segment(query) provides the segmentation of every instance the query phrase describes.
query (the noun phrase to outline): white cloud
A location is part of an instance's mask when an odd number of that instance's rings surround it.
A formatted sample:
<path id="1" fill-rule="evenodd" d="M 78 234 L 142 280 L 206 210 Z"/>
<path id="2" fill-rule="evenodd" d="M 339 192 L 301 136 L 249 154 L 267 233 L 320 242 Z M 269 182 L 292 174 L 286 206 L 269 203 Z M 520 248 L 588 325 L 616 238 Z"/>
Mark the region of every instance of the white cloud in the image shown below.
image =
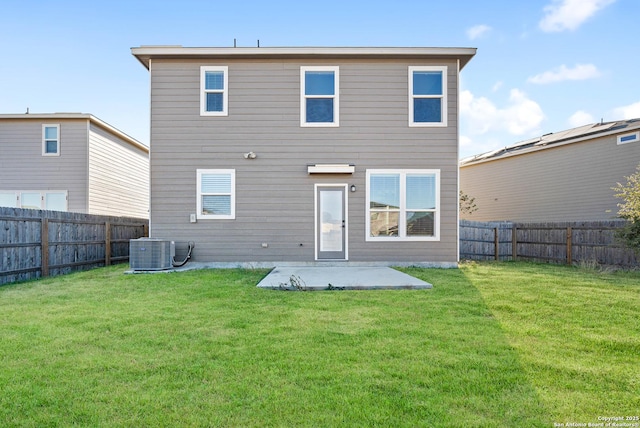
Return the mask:
<path id="1" fill-rule="evenodd" d="M 525 93 L 517 89 L 512 89 L 510 93 L 509 104 L 503 108 L 499 108 L 486 97 L 476 97 L 468 90 L 462 91 L 460 95 L 460 108 L 461 114 L 469 124 L 469 131 L 474 134 L 482 134 L 493 132 L 505 131 L 512 135 L 522 135 L 538 130 L 540 125 L 544 118 L 542 110 L 536 102 L 528 98 Z"/>
<path id="2" fill-rule="evenodd" d="M 574 30 L 599 11 L 617 0 L 553 0 L 552 3 L 544 7 L 545 15 L 539 24 L 540 29 L 545 32 L 560 32 L 566 30 Z"/>
<path id="3" fill-rule="evenodd" d="M 471 41 L 478 38 L 484 35 L 492 29 L 491 27 L 483 24 L 481 25 L 477 25 L 468 29 L 467 31 L 467 35 Z"/>
<path id="4" fill-rule="evenodd" d="M 473 143 L 472 139 L 466 136 L 462 135 L 461 134 L 459 139 L 460 147 L 466 148 L 471 146 Z"/>
<path id="5" fill-rule="evenodd" d="M 616 118 L 627 119 L 631 119 L 640 118 L 640 101 L 629 105 L 624 106 L 614 109 L 614 113 Z"/>
<path id="6" fill-rule="evenodd" d="M 492 88 L 492 91 L 495 92 L 496 92 L 502 87 L 503 83 L 502 81 L 497 81 Z"/>
<path id="7" fill-rule="evenodd" d="M 584 111 L 579 110 L 570 117 L 568 121 L 571 127 L 577 127 L 585 125 L 594 123 L 595 121 L 592 115 Z"/>
<path id="8" fill-rule="evenodd" d="M 533 76 L 528 79 L 528 82 L 539 84 L 547 84 L 570 80 L 585 80 L 599 77 L 601 73 L 594 64 L 578 64 L 573 68 L 569 68 L 563 64 L 561 66 L 549 71 Z"/>

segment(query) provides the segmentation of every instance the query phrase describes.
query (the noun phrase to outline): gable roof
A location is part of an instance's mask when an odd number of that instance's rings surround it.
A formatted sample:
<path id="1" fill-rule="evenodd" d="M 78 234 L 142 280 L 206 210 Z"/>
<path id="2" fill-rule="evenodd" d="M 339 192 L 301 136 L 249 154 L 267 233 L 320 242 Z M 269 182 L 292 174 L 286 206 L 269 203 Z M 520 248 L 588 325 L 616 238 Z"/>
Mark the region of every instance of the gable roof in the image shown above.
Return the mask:
<path id="1" fill-rule="evenodd" d="M 193 47 L 171 46 L 143 46 L 131 49 L 132 54 L 149 70 L 152 58 L 173 59 L 188 59 L 212 57 L 227 58 L 318 58 L 341 57 L 392 58 L 406 57 L 411 58 L 425 58 L 460 59 L 460 70 L 469 62 L 476 52 L 476 48 L 436 47 L 259 47 L 255 48 L 241 47 Z"/>
<path id="2" fill-rule="evenodd" d="M 461 167 L 478 163 L 520 155 L 563 145 L 575 143 L 595 138 L 622 133 L 631 132 L 640 129 L 640 118 L 626 120 L 595 123 L 554 133 L 545 134 L 541 136 L 519 142 L 515 144 L 488 152 L 464 158 L 460 160 L 459 164 Z"/>
<path id="3" fill-rule="evenodd" d="M 0 114 L 0 120 L 44 120 L 49 121 L 67 119 L 75 119 L 86 120 L 107 131 L 117 136 L 133 146 L 148 153 L 149 151 L 149 147 L 109 124 L 90 114 L 84 113 L 27 113 L 25 114 Z"/>

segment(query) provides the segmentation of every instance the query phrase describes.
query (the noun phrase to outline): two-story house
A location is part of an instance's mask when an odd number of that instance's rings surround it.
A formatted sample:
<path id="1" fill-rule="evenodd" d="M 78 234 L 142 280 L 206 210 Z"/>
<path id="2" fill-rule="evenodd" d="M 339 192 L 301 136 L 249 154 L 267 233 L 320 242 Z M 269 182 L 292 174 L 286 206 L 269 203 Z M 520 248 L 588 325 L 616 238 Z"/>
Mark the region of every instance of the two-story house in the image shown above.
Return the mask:
<path id="1" fill-rule="evenodd" d="M 134 47 L 131 52 L 151 73 L 151 201 L 150 236 L 174 240 L 179 249 L 194 241 L 193 261 L 224 264 L 269 265 L 285 262 L 311 264 L 330 261 L 373 264 L 420 264 L 454 267 L 458 259 L 458 109 L 459 73 L 477 52 L 472 48 L 193 48 L 170 46 Z"/>
<path id="2" fill-rule="evenodd" d="M 44 114 L 0 114 L 0 206 L 74 212 L 105 215 L 147 218 L 149 206 L 149 148 L 118 129 L 90 114 L 78 113 L 48 113 Z"/>
<path id="3" fill-rule="evenodd" d="M 478 210 L 465 216 L 470 220 L 487 221 L 508 220 L 522 222 L 576 221 L 604 221 L 618 218 L 618 206 L 623 200 L 615 197 L 616 192 L 612 189 L 617 183 L 626 183 L 625 177 L 632 175 L 640 162 L 640 118 L 590 124 L 530 139 L 490 152 L 462 159 L 460 163 L 460 175 L 461 189 L 475 200 Z"/>

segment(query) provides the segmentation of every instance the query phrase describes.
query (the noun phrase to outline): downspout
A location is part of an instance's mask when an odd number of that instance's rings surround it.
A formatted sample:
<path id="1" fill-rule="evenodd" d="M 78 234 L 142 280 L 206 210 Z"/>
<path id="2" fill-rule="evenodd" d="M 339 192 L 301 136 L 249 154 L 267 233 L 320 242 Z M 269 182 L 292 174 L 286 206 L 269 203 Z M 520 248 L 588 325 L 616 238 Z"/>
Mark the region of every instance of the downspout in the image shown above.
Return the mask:
<path id="1" fill-rule="evenodd" d="M 91 176 L 90 172 L 91 168 L 91 158 L 90 154 L 91 148 L 91 118 L 88 118 L 86 124 L 86 153 L 85 172 L 86 176 L 85 203 L 85 211 L 87 214 L 91 214 L 91 203 L 90 205 L 91 186 L 90 179 L 91 181 Z M 69 209 L 69 201 L 67 201 L 67 209 Z M 70 195 L 67 195 L 68 200 Z"/>
<path id="2" fill-rule="evenodd" d="M 457 124 L 456 135 L 457 139 L 456 144 L 456 160 L 457 182 L 456 201 L 457 223 L 456 222 L 457 230 L 456 238 L 457 256 L 457 263 L 461 262 L 460 261 L 460 207 L 459 201 L 460 193 L 460 165 L 459 161 L 460 145 L 460 60 L 458 57 L 457 64 L 457 75 L 456 73 L 457 85 L 456 105 L 457 111 Z"/>
<path id="3" fill-rule="evenodd" d="M 150 57 L 149 62 L 149 120 L 148 124 L 149 128 L 149 146 L 148 163 L 149 167 L 148 174 L 148 225 L 148 234 L 150 238 L 152 234 L 151 229 L 152 222 L 151 201 L 152 197 L 151 192 L 152 168 L 151 156 L 152 154 L 152 125 L 151 127 L 152 119 L 152 98 L 151 94 L 152 86 L 152 74 L 151 70 L 152 66 L 152 60 Z"/>

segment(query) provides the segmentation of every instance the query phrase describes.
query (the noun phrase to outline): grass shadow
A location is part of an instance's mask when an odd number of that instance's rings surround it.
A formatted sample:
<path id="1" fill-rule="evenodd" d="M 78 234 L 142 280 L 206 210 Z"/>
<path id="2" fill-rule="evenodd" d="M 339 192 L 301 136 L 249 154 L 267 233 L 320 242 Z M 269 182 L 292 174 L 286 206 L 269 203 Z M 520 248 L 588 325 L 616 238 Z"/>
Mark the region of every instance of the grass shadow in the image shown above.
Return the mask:
<path id="1" fill-rule="evenodd" d="M 534 387 L 528 378 L 517 351 L 511 344 L 509 338 L 473 281 L 463 269 L 442 269 L 400 268 L 401 271 L 433 284 L 431 300 L 428 309 L 432 313 L 427 333 L 429 342 L 444 350 L 440 360 L 433 360 L 448 369 L 447 388 L 461 392 L 448 396 L 452 401 L 457 399 L 465 403 L 456 413 L 467 414 L 462 426 L 549 426 L 548 413 Z M 503 415 L 498 417 L 488 415 Z"/>
<path id="2" fill-rule="evenodd" d="M 640 351 L 640 326 L 637 315 L 640 304 L 640 272 L 613 272 L 554 265 L 518 262 L 472 263 L 462 265 L 461 272 L 482 297 L 487 308 L 499 324 L 505 338 L 518 355 L 524 374 L 537 393 L 546 410 L 547 424 L 571 421 L 579 424 L 600 423 L 599 417 L 608 414 L 635 415 L 640 407 L 638 366 Z"/>
<path id="3" fill-rule="evenodd" d="M 338 293 L 275 293 L 255 287 L 267 270 L 219 269 L 155 275 L 121 275 L 124 268 L 112 267 L 0 289 L 0 310 L 3 314 L 0 331 L 0 387 L 0 423 L 5 425 L 176 426 L 451 426 L 548 426 L 543 406 L 527 378 L 516 353 L 473 283 L 459 270 L 403 269 L 408 273 L 435 284 L 432 290 L 342 291 Z"/>

